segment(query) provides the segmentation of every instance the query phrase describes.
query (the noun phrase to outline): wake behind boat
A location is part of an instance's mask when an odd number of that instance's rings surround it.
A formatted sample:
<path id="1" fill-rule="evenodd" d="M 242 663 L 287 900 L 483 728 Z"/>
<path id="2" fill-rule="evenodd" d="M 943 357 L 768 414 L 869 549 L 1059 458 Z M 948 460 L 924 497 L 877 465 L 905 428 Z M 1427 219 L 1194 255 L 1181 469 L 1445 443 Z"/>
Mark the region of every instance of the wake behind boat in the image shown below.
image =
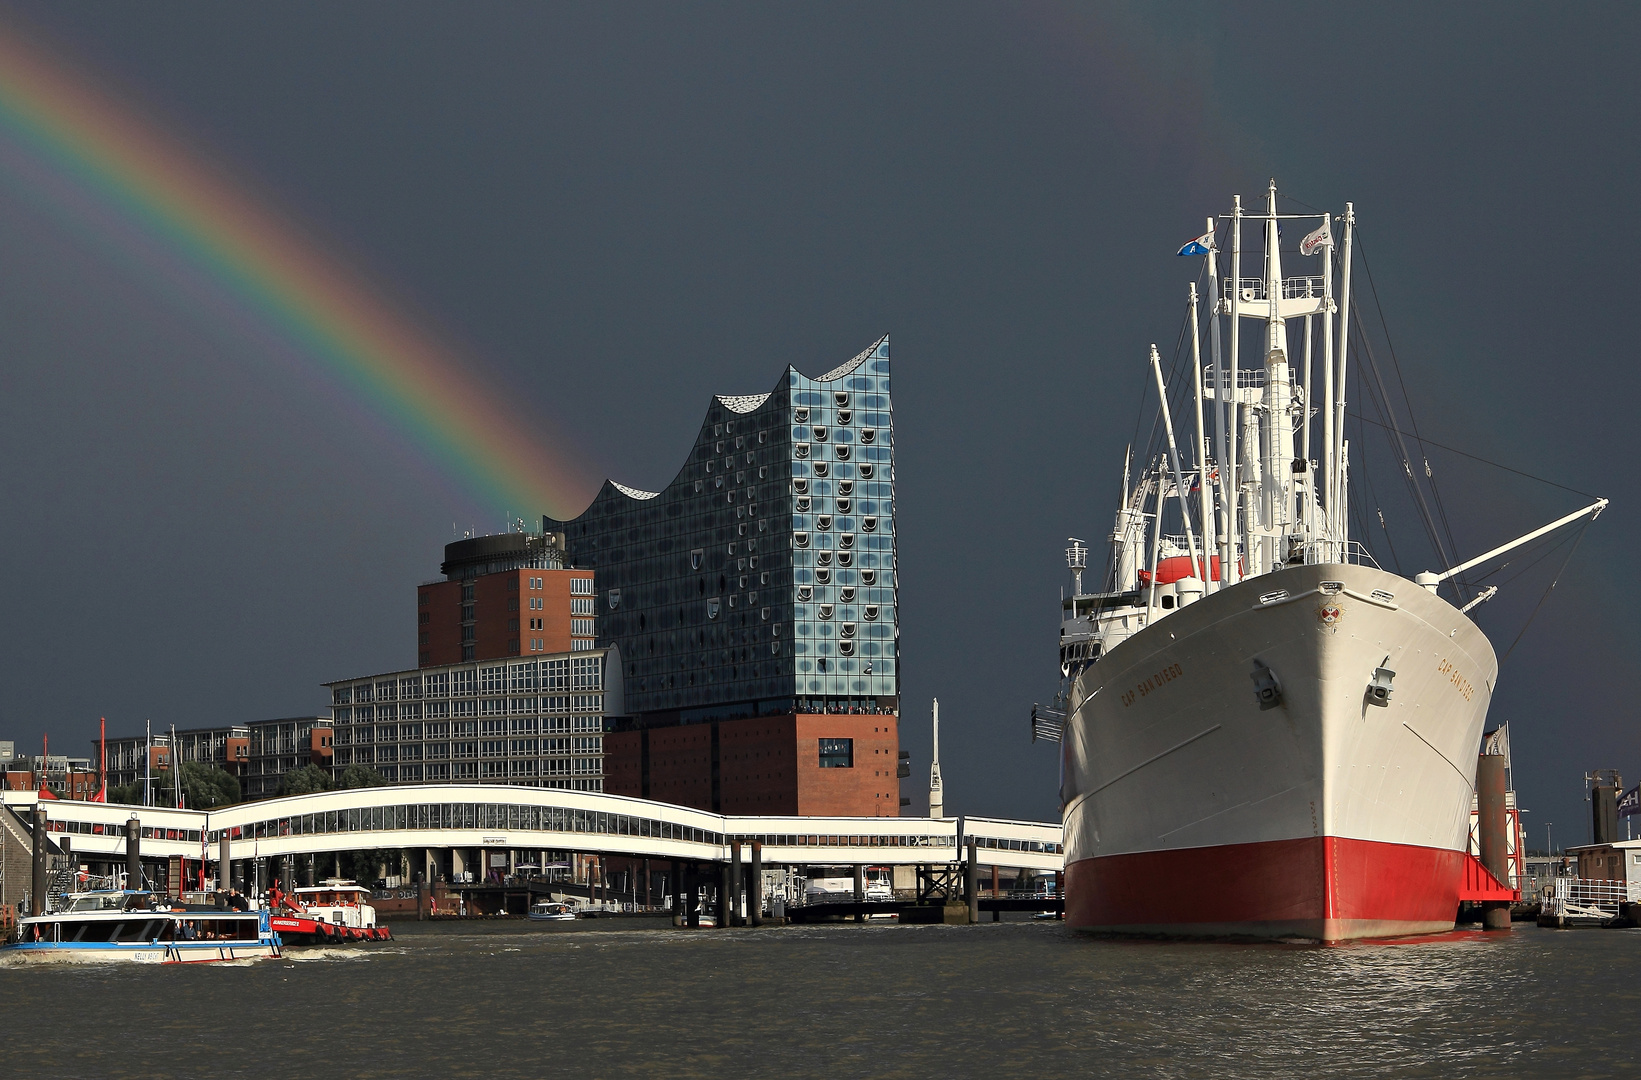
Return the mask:
<path id="1" fill-rule="evenodd" d="M 1380 568 L 1349 532 L 1349 476 L 1345 421 L 1353 211 L 1344 214 L 1340 298 L 1335 302 L 1333 218 L 1278 213 L 1274 181 L 1263 216 L 1236 206 L 1228 217 L 1232 271 L 1221 287 L 1214 224 L 1181 254 L 1204 254 L 1211 300 L 1210 362 L 1203 365 L 1195 288 L 1190 296 L 1195 450 L 1182 462 L 1159 355 L 1150 355 L 1167 443 L 1132 485 L 1126 469 L 1104 592 L 1082 592 L 1087 549 L 1077 540 L 1068 551 L 1075 594 L 1063 602 L 1060 654 L 1066 689 L 1059 708 L 1034 715 L 1037 731 L 1061 739 L 1067 921 L 1076 928 L 1106 932 L 1198 936 L 1296 937 L 1325 941 L 1439 932 L 1455 923 L 1482 730 L 1499 667 L 1491 643 L 1466 614 L 1491 591 L 1456 607 L 1439 590 L 1465 571 L 1605 508 L 1605 499 L 1473 560 L 1408 579 Z M 1296 219 L 1310 230 L 1298 252 L 1319 261 L 1319 273 L 1284 278 L 1278 224 Z M 1263 224 L 1264 256 L 1259 276 L 1243 277 L 1244 220 Z M 1260 364 L 1241 366 L 1242 320 L 1260 323 Z M 1162 521 L 1171 508 L 1181 533 L 1164 535 Z M 1301 319 L 1299 378 L 1291 351 Z M 1220 354 L 1225 321 L 1230 355 Z"/>

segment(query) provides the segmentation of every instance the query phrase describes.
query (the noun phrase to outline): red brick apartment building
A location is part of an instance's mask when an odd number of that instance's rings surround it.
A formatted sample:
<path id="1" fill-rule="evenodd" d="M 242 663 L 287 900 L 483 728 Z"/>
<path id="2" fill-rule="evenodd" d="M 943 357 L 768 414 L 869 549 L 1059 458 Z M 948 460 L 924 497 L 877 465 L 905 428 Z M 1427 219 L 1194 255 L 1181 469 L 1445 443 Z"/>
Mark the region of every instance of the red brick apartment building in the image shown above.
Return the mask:
<path id="1" fill-rule="evenodd" d="M 469 538 L 446 546 L 442 571 L 447 579 L 421 585 L 418 590 L 418 665 L 426 667 L 540 654 L 555 654 L 592 649 L 594 642 L 594 572 L 563 567 L 562 542 L 558 537 L 516 533 Z"/>

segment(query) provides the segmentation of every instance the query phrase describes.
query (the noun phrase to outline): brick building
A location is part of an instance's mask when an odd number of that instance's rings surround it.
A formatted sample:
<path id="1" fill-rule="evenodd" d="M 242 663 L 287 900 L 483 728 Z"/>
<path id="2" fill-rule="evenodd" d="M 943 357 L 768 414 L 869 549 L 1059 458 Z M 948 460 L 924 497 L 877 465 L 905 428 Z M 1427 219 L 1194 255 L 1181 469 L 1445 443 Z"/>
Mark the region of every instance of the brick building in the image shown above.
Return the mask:
<path id="1" fill-rule="evenodd" d="M 441 570 L 446 580 L 426 583 L 418 588 L 417 633 L 419 666 L 429 667 L 521 656 L 565 653 L 592 649 L 595 637 L 594 576 L 591 571 L 565 568 L 562 535 L 511 533 L 469 538 L 447 545 Z"/>

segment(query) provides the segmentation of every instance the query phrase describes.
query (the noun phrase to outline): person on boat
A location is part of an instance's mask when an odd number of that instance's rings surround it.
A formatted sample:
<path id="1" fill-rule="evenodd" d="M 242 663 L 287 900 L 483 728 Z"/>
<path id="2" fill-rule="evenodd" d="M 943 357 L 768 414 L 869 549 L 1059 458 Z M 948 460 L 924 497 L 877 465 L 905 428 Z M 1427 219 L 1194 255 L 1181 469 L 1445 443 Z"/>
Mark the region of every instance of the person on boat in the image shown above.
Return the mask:
<path id="1" fill-rule="evenodd" d="M 230 889 L 228 901 L 230 909 L 237 911 L 248 911 L 250 908 L 250 904 L 247 898 L 236 889 Z"/>
<path id="2" fill-rule="evenodd" d="M 197 930 L 192 920 L 185 920 L 182 924 L 180 932 L 180 937 L 184 940 L 196 940 L 198 936 Z"/>

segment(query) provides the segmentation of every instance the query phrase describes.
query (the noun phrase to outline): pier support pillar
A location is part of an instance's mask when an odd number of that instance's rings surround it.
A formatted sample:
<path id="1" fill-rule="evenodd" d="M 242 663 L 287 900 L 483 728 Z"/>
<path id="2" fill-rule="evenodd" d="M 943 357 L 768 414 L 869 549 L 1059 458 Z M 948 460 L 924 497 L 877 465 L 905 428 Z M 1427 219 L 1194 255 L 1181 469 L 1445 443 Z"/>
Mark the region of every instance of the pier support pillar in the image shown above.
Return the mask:
<path id="1" fill-rule="evenodd" d="M 698 864 L 690 861 L 687 865 L 686 874 L 686 893 L 684 899 L 686 915 L 686 926 L 691 929 L 699 929 L 699 908 L 698 904 L 699 882 Z"/>
<path id="2" fill-rule="evenodd" d="M 865 899 L 865 873 L 863 864 L 853 864 L 853 878 L 854 899 L 857 904 L 863 903 Z M 855 921 L 864 922 L 866 917 L 864 911 L 858 911 L 855 915 Z"/>
<path id="3" fill-rule="evenodd" d="M 685 926 L 684 895 L 682 865 L 679 861 L 673 860 L 670 865 L 670 873 L 667 885 L 670 890 L 672 899 L 671 908 L 673 927 L 681 927 Z"/>
<path id="4" fill-rule="evenodd" d="M 1054 871 L 1054 885 L 1055 895 L 1059 902 L 1057 909 L 1057 918 L 1063 921 L 1065 914 L 1064 871 Z"/>
<path id="5" fill-rule="evenodd" d="M 965 896 L 968 906 L 969 924 L 979 923 L 979 901 L 977 847 L 976 841 L 971 837 L 967 842 L 967 860 L 965 868 Z"/>
<path id="6" fill-rule="evenodd" d="M 139 819 L 134 815 L 127 819 L 125 827 L 125 840 L 127 863 L 127 889 L 133 890 L 142 889 L 142 877 L 140 843 L 141 829 Z"/>
<path id="7" fill-rule="evenodd" d="M 762 843 L 754 840 L 751 845 L 748 881 L 748 913 L 751 925 L 755 927 L 762 925 L 762 887 L 763 883 L 762 866 Z"/>
<path id="8" fill-rule="evenodd" d="M 717 928 L 724 928 L 730 925 L 731 910 L 730 901 L 730 891 L 731 875 L 730 866 L 726 863 L 718 868 L 717 881 L 717 896 L 715 924 Z"/>
<path id="9" fill-rule="evenodd" d="M 729 918 L 725 925 L 736 926 L 742 925 L 741 906 L 742 883 L 743 877 L 741 861 L 742 845 L 738 840 L 731 843 L 731 857 L 728 880 Z"/>
<path id="10" fill-rule="evenodd" d="M 36 804 L 32 817 L 32 881 L 29 902 L 29 915 L 44 914 L 47 908 L 47 898 L 49 889 L 47 818 L 44 808 Z"/>
<path id="11" fill-rule="evenodd" d="M 994 864 L 991 868 L 991 890 L 993 899 L 997 900 L 1000 896 L 1000 875 L 999 868 Z M 994 923 L 1001 922 L 1001 908 L 994 908 L 992 914 Z"/>
<path id="12" fill-rule="evenodd" d="M 643 909 L 648 910 L 651 906 L 652 873 L 650 860 L 646 858 L 642 862 L 643 885 L 642 894 Z"/>
<path id="13" fill-rule="evenodd" d="M 1476 788 L 1478 800 L 1478 836 L 1481 862 L 1498 881 L 1508 884 L 1508 825 L 1505 756 L 1496 754 L 1482 754 L 1478 759 Z M 1510 931 L 1510 901 L 1485 901 L 1481 905 L 1484 930 Z"/>

